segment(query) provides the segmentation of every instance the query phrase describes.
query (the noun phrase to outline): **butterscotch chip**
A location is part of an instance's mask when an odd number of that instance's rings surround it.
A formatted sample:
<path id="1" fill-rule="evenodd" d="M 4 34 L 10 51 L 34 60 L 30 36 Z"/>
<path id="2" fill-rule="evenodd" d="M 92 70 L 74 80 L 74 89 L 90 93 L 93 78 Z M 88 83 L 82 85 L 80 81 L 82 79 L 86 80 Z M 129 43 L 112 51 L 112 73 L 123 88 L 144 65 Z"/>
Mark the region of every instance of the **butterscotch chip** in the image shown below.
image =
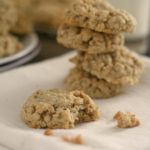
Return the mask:
<path id="1" fill-rule="evenodd" d="M 97 77 L 93 76 L 90 74 L 81 69 L 76 67 L 72 69 L 67 77 L 66 76 L 65 83 L 66 89 L 70 90 L 74 90 L 79 89 L 77 90 L 82 90 L 93 98 L 107 98 L 112 97 L 120 93 L 122 86 L 119 84 L 114 84 L 110 83 L 103 79 L 98 79 Z"/>
<path id="2" fill-rule="evenodd" d="M 44 133 L 44 135 L 49 136 L 53 135 L 53 130 L 49 129 L 46 129 Z"/>
<path id="3" fill-rule="evenodd" d="M 0 38 L 0 58 L 10 56 L 15 54 L 21 50 L 22 48 L 22 44 L 17 38 L 17 37 L 7 34 L 5 35 L 1 35 Z"/>
<path id="4" fill-rule="evenodd" d="M 7 34 L 15 24 L 17 20 L 17 10 L 16 10 L 14 5 L 12 1 L 13 0 L 0 0 L 0 35 L 3 34 Z"/>
<path id="5" fill-rule="evenodd" d="M 48 128 L 52 129 L 61 128 L 65 129 L 70 128 L 74 128 L 75 124 L 83 122 L 94 121 L 98 119 L 100 114 L 99 115 L 99 110 L 95 103 L 94 102 L 89 96 L 84 93 L 80 91 L 73 91 L 69 92 L 60 90 L 41 90 L 36 92 L 31 96 L 30 96 L 23 106 L 22 111 L 22 117 L 25 122 L 29 127 L 38 128 Z"/>
<path id="6" fill-rule="evenodd" d="M 66 142 L 67 142 L 75 144 L 85 144 L 85 142 L 81 136 L 82 135 L 78 135 L 74 137 L 64 136 L 61 138 Z"/>
<path id="7" fill-rule="evenodd" d="M 134 31 L 136 26 L 136 22 L 134 18 L 128 13 L 125 11 L 118 9 L 115 8 L 106 1 L 104 0 L 79 0 L 81 1 L 76 1 L 72 6 L 66 13 L 65 23 L 69 25 L 78 26 L 91 29 L 99 32 L 112 33 L 128 32 L 132 32 Z"/>
<path id="8" fill-rule="evenodd" d="M 143 69 L 143 65 L 140 59 L 136 55 L 125 48 L 120 49 L 120 50 L 112 52 L 100 54 L 93 54 L 81 53 L 72 59 L 70 60 L 74 63 L 79 67 L 80 67 L 86 71 L 100 79 L 104 79 L 109 82 L 116 84 L 131 85 L 133 85 L 138 82 Z"/>
<path id="9" fill-rule="evenodd" d="M 117 127 L 122 128 L 130 128 L 135 127 L 140 125 L 140 122 L 133 113 L 129 112 L 125 113 L 121 112 L 117 112 L 114 117 L 114 118 L 117 122 Z"/>
<path id="10" fill-rule="evenodd" d="M 124 43 L 124 39 L 122 35 L 120 34 L 108 34 L 96 32 L 92 30 L 85 28 L 69 26 L 64 24 L 59 28 L 57 36 L 58 35 L 57 39 L 59 43 L 63 44 L 64 46 L 69 48 L 73 48 L 80 51 L 84 51 L 88 53 L 105 53 L 115 51 L 121 47 Z"/>

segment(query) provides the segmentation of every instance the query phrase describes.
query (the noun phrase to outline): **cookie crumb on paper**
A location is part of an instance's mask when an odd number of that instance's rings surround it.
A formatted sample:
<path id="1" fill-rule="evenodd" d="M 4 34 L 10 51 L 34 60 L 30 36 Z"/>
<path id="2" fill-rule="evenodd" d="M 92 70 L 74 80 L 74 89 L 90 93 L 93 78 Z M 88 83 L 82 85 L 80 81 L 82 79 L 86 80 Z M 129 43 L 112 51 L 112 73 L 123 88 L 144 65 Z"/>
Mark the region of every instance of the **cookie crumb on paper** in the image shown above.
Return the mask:
<path id="1" fill-rule="evenodd" d="M 117 127 L 122 128 L 132 128 L 140 125 L 140 121 L 136 118 L 135 114 L 134 114 L 130 112 L 124 113 L 119 111 L 119 112 L 116 113 L 114 117 L 114 118 L 117 122 Z"/>
<path id="2" fill-rule="evenodd" d="M 62 139 L 66 142 L 72 143 L 75 144 L 82 144 L 80 145 L 85 144 L 85 142 L 81 135 L 78 135 L 74 137 L 64 136 L 62 136 Z"/>
<path id="3" fill-rule="evenodd" d="M 44 135 L 49 136 L 53 135 L 53 130 L 49 129 L 47 129 L 44 131 Z"/>

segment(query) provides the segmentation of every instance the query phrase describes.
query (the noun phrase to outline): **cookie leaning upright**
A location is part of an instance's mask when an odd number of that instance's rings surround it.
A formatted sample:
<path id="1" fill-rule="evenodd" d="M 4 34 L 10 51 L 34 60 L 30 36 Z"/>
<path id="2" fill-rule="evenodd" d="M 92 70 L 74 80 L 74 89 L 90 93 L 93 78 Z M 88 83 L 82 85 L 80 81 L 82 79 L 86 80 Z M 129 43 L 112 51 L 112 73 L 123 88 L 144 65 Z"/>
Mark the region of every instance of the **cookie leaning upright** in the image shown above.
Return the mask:
<path id="1" fill-rule="evenodd" d="M 13 0 L 0 0 L 0 35 L 3 34 L 7 34 L 15 24 L 17 20 L 17 10 L 16 10 L 12 1 Z"/>
<path id="2" fill-rule="evenodd" d="M 124 41 L 123 32 L 134 32 L 136 25 L 136 21 L 131 15 L 124 11 L 117 9 L 110 5 L 107 1 L 103 0 L 81 0 L 74 3 L 70 9 L 66 13 L 65 21 L 60 27 L 58 31 L 58 36 L 57 38 L 58 42 L 69 48 L 75 48 L 78 52 L 77 56 L 70 60 L 77 66 L 71 70 L 69 74 L 65 80 L 66 88 L 69 90 L 73 90 L 78 89 L 82 90 L 94 98 L 106 98 L 114 96 L 121 92 L 124 87 L 138 83 L 143 67 L 142 63 L 137 55 L 129 51 L 124 45 Z"/>
<path id="3" fill-rule="evenodd" d="M 78 26 L 91 29 L 99 32 L 112 33 L 117 34 L 115 33 L 126 32 L 132 32 L 135 30 L 136 26 L 136 22 L 134 18 L 128 13 L 125 11 L 118 9 L 115 8 L 106 1 L 102 0 L 80 0 L 72 5 L 72 7 L 68 10 L 66 14 L 65 21 L 66 24 L 74 26 Z"/>
<path id="4" fill-rule="evenodd" d="M 11 31 L 16 34 L 21 35 L 25 35 L 31 33 L 33 30 L 33 22 L 31 16 L 31 0 L 13 0 L 13 2 L 17 11 L 17 21 Z"/>

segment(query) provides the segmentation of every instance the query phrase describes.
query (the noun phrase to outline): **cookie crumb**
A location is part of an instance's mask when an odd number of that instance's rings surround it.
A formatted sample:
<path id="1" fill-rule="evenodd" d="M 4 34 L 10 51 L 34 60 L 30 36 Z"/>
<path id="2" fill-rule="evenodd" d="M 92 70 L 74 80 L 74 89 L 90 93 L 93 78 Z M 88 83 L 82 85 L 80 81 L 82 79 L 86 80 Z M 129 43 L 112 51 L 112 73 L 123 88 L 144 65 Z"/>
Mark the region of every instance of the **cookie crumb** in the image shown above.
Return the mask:
<path id="1" fill-rule="evenodd" d="M 75 144 L 81 144 L 81 145 L 85 143 L 85 142 L 82 137 L 81 135 L 78 135 L 74 137 L 63 136 L 62 139 L 66 142 L 72 143 Z"/>
<path id="2" fill-rule="evenodd" d="M 49 136 L 53 135 L 53 130 L 49 129 L 46 129 L 44 133 L 44 135 Z"/>
<path id="3" fill-rule="evenodd" d="M 116 113 L 113 118 L 117 121 L 117 127 L 122 128 L 132 128 L 140 125 L 140 121 L 136 118 L 135 114 L 134 114 L 130 112 L 124 113 L 120 111 Z"/>

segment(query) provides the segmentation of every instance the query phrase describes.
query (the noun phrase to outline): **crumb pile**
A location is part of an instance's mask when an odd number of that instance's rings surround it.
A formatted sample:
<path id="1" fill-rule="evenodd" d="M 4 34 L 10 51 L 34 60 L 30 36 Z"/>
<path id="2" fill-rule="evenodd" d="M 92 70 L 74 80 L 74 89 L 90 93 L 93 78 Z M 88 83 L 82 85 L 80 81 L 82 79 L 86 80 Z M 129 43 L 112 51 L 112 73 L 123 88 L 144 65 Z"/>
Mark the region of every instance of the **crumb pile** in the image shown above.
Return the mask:
<path id="1" fill-rule="evenodd" d="M 120 92 L 123 88 L 127 86 L 136 84 L 139 80 L 142 70 L 143 66 L 137 55 L 133 53 L 124 46 L 124 39 L 123 32 L 133 32 L 136 27 L 136 20 L 128 13 L 122 10 L 115 8 L 110 4 L 106 1 L 102 0 L 80 0 L 72 4 L 70 8 L 66 11 L 65 18 L 63 23 L 60 27 L 58 31 L 58 36 L 57 38 L 58 42 L 69 48 L 76 49 L 78 54 L 73 58 L 70 61 L 76 65 L 70 72 L 65 80 L 66 88 L 69 90 L 76 90 L 74 89 L 82 90 L 89 95 L 94 98 L 106 98 L 114 96 Z"/>

